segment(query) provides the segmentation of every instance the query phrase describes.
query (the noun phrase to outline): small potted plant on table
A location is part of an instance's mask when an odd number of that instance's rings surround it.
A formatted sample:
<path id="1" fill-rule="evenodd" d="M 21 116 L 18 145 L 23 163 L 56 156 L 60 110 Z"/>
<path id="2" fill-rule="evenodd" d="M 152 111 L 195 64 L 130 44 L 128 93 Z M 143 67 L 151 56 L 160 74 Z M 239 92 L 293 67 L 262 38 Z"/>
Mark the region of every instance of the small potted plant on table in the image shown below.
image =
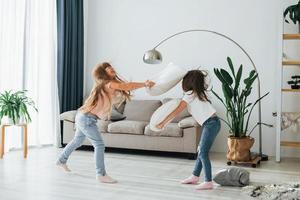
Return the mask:
<path id="1" fill-rule="evenodd" d="M 287 82 L 291 87 L 291 89 L 300 89 L 300 76 L 298 75 L 294 75 L 296 76 L 291 76 L 291 79 L 293 79 Z"/>
<path id="2" fill-rule="evenodd" d="M 15 125 L 23 123 L 27 123 L 31 121 L 31 118 L 28 109 L 28 107 L 32 107 L 33 109 L 37 111 L 37 109 L 34 104 L 33 100 L 26 96 L 26 91 L 20 91 L 14 92 L 10 91 L 4 91 L 4 92 L 0 94 L 0 124 L 4 124 Z"/>
<path id="3" fill-rule="evenodd" d="M 241 65 L 236 74 L 231 59 L 227 56 L 227 60 L 231 73 L 231 74 L 224 69 L 220 68 L 221 69 L 215 68 L 214 73 L 222 84 L 222 88 L 224 99 L 219 96 L 215 91 L 212 91 L 214 95 L 218 98 L 224 107 L 226 111 L 226 120 L 222 119 L 229 128 L 228 147 L 227 157 L 228 161 L 245 162 L 250 161 L 251 157 L 250 150 L 254 143 L 254 139 L 250 136 L 257 124 L 249 131 L 249 123 L 251 114 L 256 104 L 263 98 L 270 93 L 267 93 L 252 103 L 248 103 L 247 99 L 250 95 L 252 90 L 252 85 L 256 79 L 258 75 L 254 69 L 249 73 L 247 78 L 244 79 L 243 84 L 241 82 L 242 74 L 243 70 L 243 66 Z"/>

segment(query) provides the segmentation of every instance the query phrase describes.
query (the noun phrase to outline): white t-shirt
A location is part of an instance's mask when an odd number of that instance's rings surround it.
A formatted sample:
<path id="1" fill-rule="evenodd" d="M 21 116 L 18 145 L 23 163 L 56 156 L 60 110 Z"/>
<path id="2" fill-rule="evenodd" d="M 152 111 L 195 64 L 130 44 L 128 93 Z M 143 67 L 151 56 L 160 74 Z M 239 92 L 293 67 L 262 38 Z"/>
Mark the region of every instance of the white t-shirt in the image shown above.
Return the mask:
<path id="1" fill-rule="evenodd" d="M 185 101 L 188 105 L 187 104 L 188 111 L 200 125 L 204 125 L 202 124 L 213 115 L 216 111 L 215 109 L 210 102 L 206 101 L 200 101 L 196 94 L 190 92 L 186 92 L 183 97 L 182 100 Z"/>

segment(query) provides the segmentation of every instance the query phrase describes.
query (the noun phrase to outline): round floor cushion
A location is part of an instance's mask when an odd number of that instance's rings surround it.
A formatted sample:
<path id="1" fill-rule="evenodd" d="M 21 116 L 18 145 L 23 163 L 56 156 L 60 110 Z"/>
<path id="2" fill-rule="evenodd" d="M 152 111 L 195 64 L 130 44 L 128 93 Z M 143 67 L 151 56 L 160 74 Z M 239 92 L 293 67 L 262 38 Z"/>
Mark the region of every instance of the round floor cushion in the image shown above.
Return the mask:
<path id="1" fill-rule="evenodd" d="M 249 183 L 250 177 L 249 179 L 250 173 L 246 169 L 238 167 L 230 167 L 222 169 L 221 170 L 217 172 L 213 179 L 215 182 L 223 186 L 235 186 L 242 187 L 248 185 Z"/>

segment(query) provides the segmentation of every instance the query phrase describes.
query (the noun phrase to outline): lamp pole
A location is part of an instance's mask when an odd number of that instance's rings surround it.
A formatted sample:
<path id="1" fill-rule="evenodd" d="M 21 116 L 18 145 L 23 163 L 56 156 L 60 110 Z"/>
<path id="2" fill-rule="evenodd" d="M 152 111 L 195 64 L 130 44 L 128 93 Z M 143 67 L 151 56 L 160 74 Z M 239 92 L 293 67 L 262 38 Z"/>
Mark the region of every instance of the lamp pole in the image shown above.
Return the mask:
<path id="1" fill-rule="evenodd" d="M 164 39 L 157 44 L 153 49 L 149 51 L 145 54 L 143 59 L 145 63 L 152 64 L 158 63 L 162 61 L 162 59 L 161 54 L 155 49 L 165 42 L 170 39 L 178 35 L 179 35 L 191 32 L 206 32 L 221 36 L 222 37 L 232 42 L 242 50 L 242 51 L 247 57 L 250 61 L 254 69 L 258 76 L 257 76 L 258 86 L 258 98 L 261 98 L 260 81 L 259 75 L 258 75 L 257 68 L 249 54 L 246 51 L 242 46 L 231 38 L 221 33 L 215 31 L 204 29 L 190 29 L 192 30 L 187 30 L 176 33 Z M 258 110 L 259 108 L 258 115 L 259 136 L 259 155 L 261 156 L 262 160 L 268 160 L 268 156 L 263 154 L 262 151 L 262 126 L 261 121 L 262 123 L 261 116 L 261 101 L 259 101 L 258 104 Z M 146 55 L 148 52 L 149 56 Z M 152 60 L 154 62 L 151 62 L 151 58 Z"/>

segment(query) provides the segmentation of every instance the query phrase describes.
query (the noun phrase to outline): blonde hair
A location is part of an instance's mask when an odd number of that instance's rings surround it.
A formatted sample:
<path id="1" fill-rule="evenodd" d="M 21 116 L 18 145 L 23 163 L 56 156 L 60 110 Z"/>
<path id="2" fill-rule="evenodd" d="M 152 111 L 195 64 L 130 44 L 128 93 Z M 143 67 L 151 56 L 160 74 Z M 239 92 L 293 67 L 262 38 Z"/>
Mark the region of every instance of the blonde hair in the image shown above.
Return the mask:
<path id="1" fill-rule="evenodd" d="M 95 83 L 88 98 L 85 101 L 82 107 L 78 108 L 81 112 L 86 113 L 90 112 L 97 104 L 100 96 L 101 100 L 102 99 L 106 96 L 107 96 L 109 100 L 110 106 L 112 106 L 111 99 L 111 98 L 106 89 L 105 90 L 105 85 L 111 81 L 122 83 L 126 82 L 123 80 L 117 75 L 113 78 L 112 78 L 107 74 L 106 69 L 107 67 L 111 67 L 110 63 L 106 62 L 102 62 L 104 63 L 98 64 L 96 65 L 93 70 L 92 75 L 95 82 Z M 128 101 L 130 98 L 130 91 L 120 91 L 126 98 Z"/>

